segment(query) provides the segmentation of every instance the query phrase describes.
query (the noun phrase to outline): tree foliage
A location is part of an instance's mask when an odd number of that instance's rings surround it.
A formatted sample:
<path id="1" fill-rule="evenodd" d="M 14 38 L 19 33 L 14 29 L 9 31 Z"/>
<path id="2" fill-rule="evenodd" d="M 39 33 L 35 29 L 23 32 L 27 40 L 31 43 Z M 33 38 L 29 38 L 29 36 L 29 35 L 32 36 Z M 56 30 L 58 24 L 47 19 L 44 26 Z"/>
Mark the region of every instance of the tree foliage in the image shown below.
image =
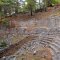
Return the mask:
<path id="1" fill-rule="evenodd" d="M 31 16 L 32 14 L 32 12 L 35 11 L 36 7 L 37 9 L 37 5 L 36 0 L 25 0 L 24 6 L 20 7 L 21 4 L 20 4 L 18 0 L 0 0 L 0 18 L 2 16 L 6 16 L 8 12 L 9 16 L 10 15 L 14 14 L 11 12 L 15 12 L 15 14 L 17 14 L 19 9 L 23 11 L 21 12 L 25 11 L 27 11 L 31 12 Z M 46 6 L 49 5 L 47 6 L 58 4 L 56 3 L 60 3 L 60 0 L 43 0 L 44 4 L 39 2 L 41 1 L 39 0 L 38 6 L 39 4 L 41 10 L 41 7 L 44 8 L 48 7 Z"/>
<path id="2" fill-rule="evenodd" d="M 35 10 L 36 6 L 36 0 L 26 0 L 26 9 L 27 9 L 31 12 L 31 16 L 32 16 L 32 12 Z"/>

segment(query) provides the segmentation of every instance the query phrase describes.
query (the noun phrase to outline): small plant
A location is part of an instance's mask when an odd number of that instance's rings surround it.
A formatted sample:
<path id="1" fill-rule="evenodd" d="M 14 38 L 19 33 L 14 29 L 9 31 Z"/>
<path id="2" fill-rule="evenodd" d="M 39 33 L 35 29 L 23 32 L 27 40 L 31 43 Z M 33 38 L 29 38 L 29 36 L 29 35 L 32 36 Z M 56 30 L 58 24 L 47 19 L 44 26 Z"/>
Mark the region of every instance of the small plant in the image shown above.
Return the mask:
<path id="1" fill-rule="evenodd" d="M 9 20 L 5 19 L 1 19 L 3 20 L 1 21 L 3 26 L 5 27 L 9 27 Z"/>
<path id="2" fill-rule="evenodd" d="M 1 41 L 0 47 L 5 48 L 3 47 L 7 47 L 7 43 L 3 41 L 2 43 Z"/>

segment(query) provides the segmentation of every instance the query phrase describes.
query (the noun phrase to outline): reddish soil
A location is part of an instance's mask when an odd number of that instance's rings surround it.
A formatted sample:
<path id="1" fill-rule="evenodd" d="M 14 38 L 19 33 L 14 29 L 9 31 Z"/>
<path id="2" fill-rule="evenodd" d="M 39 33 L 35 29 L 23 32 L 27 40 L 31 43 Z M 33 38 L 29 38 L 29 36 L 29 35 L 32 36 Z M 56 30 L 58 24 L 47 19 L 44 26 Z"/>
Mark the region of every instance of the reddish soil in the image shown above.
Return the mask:
<path id="1" fill-rule="evenodd" d="M 45 47 L 47 48 L 39 48 L 41 49 L 37 51 L 35 55 L 29 52 L 21 56 L 17 56 L 17 59 L 15 60 L 20 60 L 21 59 L 22 60 L 22 58 L 25 60 L 52 60 L 52 56 L 49 48 Z"/>

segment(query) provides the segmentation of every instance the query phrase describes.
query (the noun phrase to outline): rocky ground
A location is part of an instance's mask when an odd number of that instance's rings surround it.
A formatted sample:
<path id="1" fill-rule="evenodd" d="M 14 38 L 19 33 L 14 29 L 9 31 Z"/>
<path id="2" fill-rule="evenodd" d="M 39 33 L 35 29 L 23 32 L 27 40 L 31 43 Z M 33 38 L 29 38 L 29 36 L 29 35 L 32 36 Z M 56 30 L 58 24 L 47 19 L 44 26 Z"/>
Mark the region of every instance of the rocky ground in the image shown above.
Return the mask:
<path id="1" fill-rule="evenodd" d="M 6 50 L 2 52 L 0 52 L 0 57 L 2 57 L 1 60 L 60 60 L 60 11 L 59 13 L 60 10 L 57 11 L 56 10 L 52 11 L 52 13 L 49 17 L 42 19 L 44 18 L 40 19 L 36 19 L 39 17 L 35 18 L 34 17 L 26 21 L 27 20 L 23 21 L 25 20 L 18 20 L 18 28 L 13 28 L 10 30 L 2 30 L 1 28 L 0 32 L 1 30 L 0 34 L 2 34 L 1 37 L 3 36 L 5 40 L 8 44 L 9 45 L 14 44 L 16 45 L 9 46 L 11 47 Z"/>

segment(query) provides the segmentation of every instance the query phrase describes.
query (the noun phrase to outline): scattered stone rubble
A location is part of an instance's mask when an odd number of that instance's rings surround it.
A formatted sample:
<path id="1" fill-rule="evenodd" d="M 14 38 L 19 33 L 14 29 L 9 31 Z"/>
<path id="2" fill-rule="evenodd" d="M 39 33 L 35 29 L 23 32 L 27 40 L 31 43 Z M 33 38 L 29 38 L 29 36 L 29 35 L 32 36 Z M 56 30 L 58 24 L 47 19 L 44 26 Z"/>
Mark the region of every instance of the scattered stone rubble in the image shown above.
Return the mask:
<path id="1" fill-rule="evenodd" d="M 33 41 L 30 41 L 26 43 L 28 44 L 24 44 L 19 50 L 20 51 L 17 51 L 14 55 L 1 58 L 1 60 L 5 60 L 3 59 L 8 60 L 20 60 L 16 58 L 18 58 L 18 56 L 20 56 L 19 58 L 21 58 L 21 56 L 26 54 L 29 53 L 31 53 L 31 56 L 33 54 L 34 55 L 38 53 L 36 52 L 42 49 L 40 48 L 46 48 L 46 47 L 50 49 L 50 54 L 51 52 L 50 56 L 53 57 L 50 59 L 55 60 L 60 60 L 60 16 L 50 16 L 48 19 L 44 20 L 36 20 L 32 21 L 34 20 L 24 21 L 18 22 L 22 24 L 23 25 L 19 25 L 22 27 L 19 27 L 19 28 L 15 30 L 16 29 L 11 30 L 10 34 L 9 34 L 7 39 L 11 41 L 11 39 L 16 33 L 20 35 L 33 35 L 31 34 L 36 35 L 37 35 L 37 38 L 33 39 Z M 28 32 L 28 27 L 29 27 L 32 26 L 33 26 L 33 29 L 29 31 Z M 24 59 L 20 59 L 23 60 L 27 60 L 25 57 Z M 27 26 L 28 24 L 29 26 Z M 25 27 L 27 28 L 24 28 Z"/>

